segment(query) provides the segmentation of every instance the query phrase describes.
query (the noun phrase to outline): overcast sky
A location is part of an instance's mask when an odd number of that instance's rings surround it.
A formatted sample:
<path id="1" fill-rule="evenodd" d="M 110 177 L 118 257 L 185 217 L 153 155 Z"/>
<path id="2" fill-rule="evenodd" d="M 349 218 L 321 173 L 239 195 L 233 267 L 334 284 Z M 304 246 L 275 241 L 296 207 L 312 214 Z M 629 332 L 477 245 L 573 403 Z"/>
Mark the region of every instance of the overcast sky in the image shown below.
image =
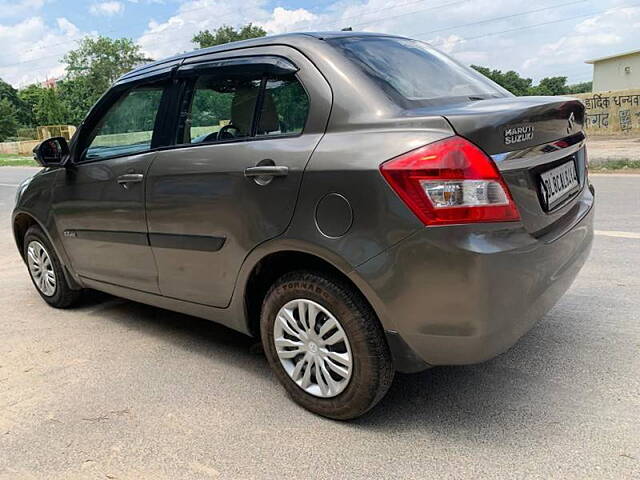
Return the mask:
<path id="1" fill-rule="evenodd" d="M 61 57 L 86 35 L 106 35 L 112 37 L 130 37 L 139 43 L 150 57 L 157 59 L 194 48 L 190 41 L 194 33 L 226 24 L 237 26 L 250 22 L 261 25 L 271 34 L 294 31 L 333 30 L 349 26 L 359 30 L 399 34 L 431 42 L 466 64 L 477 64 L 504 70 L 512 69 L 535 80 L 548 76 L 563 75 L 572 83 L 590 80 L 592 66 L 584 64 L 585 60 L 640 48 L 640 0 L 383 0 L 285 0 L 281 1 L 257 0 L 0 0 L 0 78 L 17 86 L 62 75 Z"/>

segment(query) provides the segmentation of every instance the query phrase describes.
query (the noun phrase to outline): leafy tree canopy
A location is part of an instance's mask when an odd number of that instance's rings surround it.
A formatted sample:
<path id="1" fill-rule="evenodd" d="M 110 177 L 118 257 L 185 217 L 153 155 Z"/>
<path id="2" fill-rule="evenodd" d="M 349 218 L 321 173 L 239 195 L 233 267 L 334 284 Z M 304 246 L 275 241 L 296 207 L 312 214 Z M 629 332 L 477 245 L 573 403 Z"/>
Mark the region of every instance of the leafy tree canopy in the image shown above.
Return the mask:
<path id="1" fill-rule="evenodd" d="M 133 40 L 125 38 L 115 39 L 101 36 L 96 38 L 88 37 L 82 40 L 79 47 L 65 55 L 62 62 L 66 64 L 66 78 L 61 87 L 62 98 L 69 102 L 69 112 L 74 123 L 79 123 L 89 109 L 117 78 L 134 68 L 151 60 L 144 56 L 139 46 Z"/>
<path id="2" fill-rule="evenodd" d="M 259 26 L 250 23 L 237 30 L 230 26 L 224 25 L 216 29 L 212 32 L 209 30 L 204 30 L 197 33 L 192 39 L 192 43 L 196 44 L 200 49 L 236 41 L 266 36 L 267 32 Z"/>
<path id="3" fill-rule="evenodd" d="M 533 88 L 530 94 L 535 95 L 562 95 L 567 93 L 567 84 L 566 86 L 567 77 L 561 76 L 555 77 L 549 77 L 543 78 L 537 86 Z"/>
<path id="4" fill-rule="evenodd" d="M 567 77 L 561 76 L 543 78 L 538 85 L 533 85 L 532 79 L 521 77 L 517 72 L 513 71 L 503 72 L 499 70 L 492 70 L 483 66 L 472 65 L 473 68 L 511 92 L 516 96 L 537 95 L 561 95 L 591 92 L 592 82 L 586 82 L 573 85 L 567 85 Z"/>
<path id="5" fill-rule="evenodd" d="M 521 77 L 516 71 L 511 71 L 503 72 L 499 70 L 492 70 L 486 67 L 472 65 L 473 68 L 517 96 L 522 96 L 527 95 L 532 85 L 532 79 Z"/>
<path id="6" fill-rule="evenodd" d="M 570 85 L 567 88 L 567 94 L 569 94 L 590 93 L 592 90 L 592 82 L 591 81 L 587 82 L 584 82 L 576 84 Z"/>
<path id="7" fill-rule="evenodd" d="M 38 125 L 58 125 L 68 123 L 69 117 L 69 112 L 62 98 L 58 89 L 50 88 L 44 88 L 42 93 L 34 110 Z"/>
<path id="8" fill-rule="evenodd" d="M 0 99 L 6 99 L 13 108 L 14 118 L 15 121 L 21 124 L 28 124 L 30 119 L 29 116 L 29 108 L 22 100 L 19 95 L 17 90 L 14 87 L 0 79 Z"/>
<path id="9" fill-rule="evenodd" d="M 7 98 L 2 98 L 0 101 L 0 142 L 6 140 L 7 138 L 15 135 L 17 131 L 17 124 L 14 113 L 15 112 L 15 108 Z"/>
<path id="10" fill-rule="evenodd" d="M 36 108 L 44 92 L 44 88 L 41 86 L 36 84 L 32 84 L 18 91 L 18 96 L 25 106 L 28 112 L 27 117 L 28 117 L 26 122 L 24 122 L 25 125 L 36 126 L 40 124 L 39 120 L 36 115 Z"/>

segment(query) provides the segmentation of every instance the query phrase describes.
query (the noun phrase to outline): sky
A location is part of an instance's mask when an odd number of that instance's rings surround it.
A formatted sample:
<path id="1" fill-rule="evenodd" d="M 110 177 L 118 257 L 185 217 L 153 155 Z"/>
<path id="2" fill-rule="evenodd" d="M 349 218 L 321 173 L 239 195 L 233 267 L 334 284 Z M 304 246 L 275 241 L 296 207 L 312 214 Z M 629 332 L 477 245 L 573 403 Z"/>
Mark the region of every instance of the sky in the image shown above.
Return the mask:
<path id="1" fill-rule="evenodd" d="M 426 41 L 466 64 L 475 64 L 502 70 L 514 70 L 536 82 L 547 76 L 567 76 L 570 84 L 591 80 L 592 66 L 585 64 L 584 60 L 640 49 L 640 0 L 277 0 L 0 0 L 0 78 L 18 87 L 61 76 L 65 70 L 59 60 L 85 36 L 128 37 L 138 42 L 149 57 L 157 59 L 194 49 L 191 39 L 199 30 L 216 28 L 224 24 L 238 27 L 250 22 L 261 26 L 270 34 L 300 31 L 324 31 L 352 27 L 354 31 L 369 31 L 397 34 Z"/>

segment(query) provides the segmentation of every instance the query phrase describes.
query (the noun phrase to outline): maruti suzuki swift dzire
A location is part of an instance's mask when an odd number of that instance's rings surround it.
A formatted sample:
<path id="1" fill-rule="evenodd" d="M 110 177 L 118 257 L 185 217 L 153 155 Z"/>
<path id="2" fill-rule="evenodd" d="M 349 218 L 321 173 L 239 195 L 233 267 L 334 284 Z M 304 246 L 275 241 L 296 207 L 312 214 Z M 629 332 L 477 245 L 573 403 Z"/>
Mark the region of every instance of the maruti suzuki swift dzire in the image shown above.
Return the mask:
<path id="1" fill-rule="evenodd" d="M 507 350 L 545 314 L 570 286 L 588 256 L 592 242 L 594 191 L 588 178 L 584 131 L 585 107 L 577 100 L 564 97 L 516 97 L 486 78 L 422 42 L 390 35 L 340 32 L 281 35 L 239 42 L 184 54 L 137 68 L 119 79 L 90 111 L 69 144 L 62 138 L 50 138 L 33 151 L 43 169 L 20 186 L 12 219 L 16 243 L 39 295 L 54 308 L 72 307 L 83 289 L 91 289 L 208 319 L 261 339 L 268 362 L 291 397 L 310 412 L 337 419 L 352 419 L 368 411 L 385 395 L 396 372 L 417 372 L 433 366 L 480 363 Z"/>

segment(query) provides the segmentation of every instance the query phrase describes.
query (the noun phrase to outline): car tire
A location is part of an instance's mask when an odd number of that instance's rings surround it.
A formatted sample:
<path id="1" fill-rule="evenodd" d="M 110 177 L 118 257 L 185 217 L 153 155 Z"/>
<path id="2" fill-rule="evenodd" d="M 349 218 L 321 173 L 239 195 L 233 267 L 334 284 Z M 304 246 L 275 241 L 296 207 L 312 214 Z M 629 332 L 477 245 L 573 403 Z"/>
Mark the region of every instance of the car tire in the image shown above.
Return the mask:
<path id="1" fill-rule="evenodd" d="M 24 238 L 24 257 L 30 277 L 36 289 L 42 298 L 50 305 L 56 308 L 68 308 L 78 301 L 81 291 L 71 289 L 67 283 L 60 260 L 47 237 L 39 226 L 31 226 L 27 231 Z"/>
<path id="2" fill-rule="evenodd" d="M 313 413 L 338 420 L 347 420 L 361 416 L 372 408 L 384 397 L 392 382 L 395 372 L 390 351 L 380 323 L 372 309 L 357 290 L 338 278 L 324 274 L 305 271 L 287 273 L 276 281 L 265 296 L 261 314 L 261 336 L 264 350 L 270 364 L 278 378 L 294 401 Z M 328 342 L 336 338 L 340 339 L 331 346 Z M 283 351 L 287 357 L 297 355 L 292 358 L 281 358 Z M 309 329 L 313 314 L 313 329 Z M 284 324 L 282 319 L 288 319 L 290 323 Z M 321 373 L 320 378 L 316 377 L 316 370 Z M 302 361 L 303 367 L 297 366 Z"/>

